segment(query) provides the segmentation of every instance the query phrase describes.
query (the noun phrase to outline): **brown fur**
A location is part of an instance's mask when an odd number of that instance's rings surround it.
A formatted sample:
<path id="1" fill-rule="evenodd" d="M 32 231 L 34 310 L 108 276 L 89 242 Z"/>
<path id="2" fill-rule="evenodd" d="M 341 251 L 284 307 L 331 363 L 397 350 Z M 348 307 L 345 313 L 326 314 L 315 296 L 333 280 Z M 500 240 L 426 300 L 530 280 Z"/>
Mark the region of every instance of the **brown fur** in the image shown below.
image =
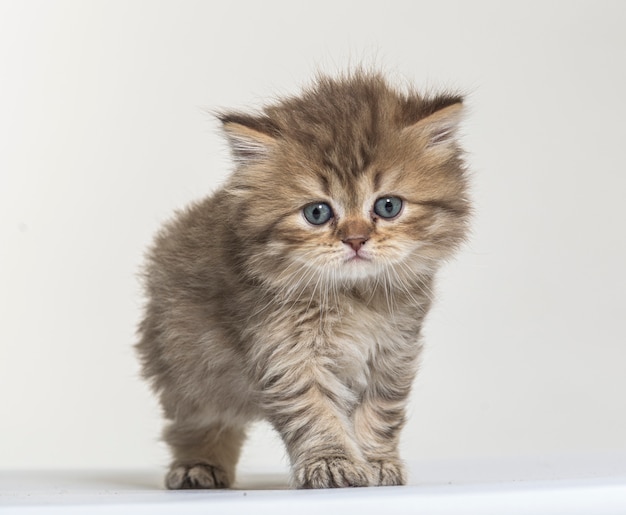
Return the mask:
<path id="1" fill-rule="evenodd" d="M 433 276 L 442 260 L 447 259 L 464 239 L 469 209 L 465 171 L 455 134 L 461 110 L 461 97 L 453 95 L 427 97 L 391 88 L 380 75 L 359 72 L 337 79 L 321 78 L 301 95 L 266 107 L 260 114 L 224 113 L 220 117 L 238 165 L 226 186 L 180 213 L 160 231 L 149 254 L 144 278 L 148 300 L 137 345 L 145 375 L 157 390 L 169 424 L 164 434 L 175 458 L 165 483 L 170 488 L 210 488 L 231 486 L 246 427 L 254 419 L 267 418 L 285 441 L 292 468 L 294 486 L 307 488 L 404 484 L 406 477 L 398 452 L 399 433 L 405 421 L 405 407 L 417 366 L 421 325 L 430 305 Z M 323 201 L 331 206 L 335 216 L 325 225 L 312 225 L 302 216 L 304 206 Z M 403 199 L 402 212 L 393 219 L 382 218 L 373 211 L 375 200 L 389 195 Z M 347 261 L 356 250 L 370 260 Z"/>

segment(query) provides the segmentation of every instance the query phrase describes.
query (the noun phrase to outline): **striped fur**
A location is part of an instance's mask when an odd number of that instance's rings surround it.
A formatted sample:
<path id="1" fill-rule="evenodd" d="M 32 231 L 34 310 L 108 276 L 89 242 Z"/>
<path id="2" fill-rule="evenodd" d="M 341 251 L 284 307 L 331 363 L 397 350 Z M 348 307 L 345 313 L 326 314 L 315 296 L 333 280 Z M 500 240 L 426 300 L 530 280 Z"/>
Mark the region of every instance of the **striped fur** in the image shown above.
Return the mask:
<path id="1" fill-rule="evenodd" d="M 146 307 L 137 347 L 145 374 L 159 395 L 168 424 L 164 435 L 174 457 L 165 484 L 170 488 L 215 488 L 231 486 L 247 424 L 260 418 L 268 419 L 286 444 L 296 487 L 307 488 L 403 484 L 407 478 L 398 453 L 399 435 L 405 421 L 405 406 L 418 365 L 421 325 L 431 303 L 433 275 L 464 239 L 469 211 L 465 170 L 455 134 L 461 110 L 461 98 L 452 94 L 427 97 L 391 88 L 380 75 L 360 72 L 336 79 L 321 78 L 300 96 L 271 105 L 258 114 L 226 113 L 220 115 L 237 165 L 227 185 L 176 215 L 157 235 L 145 268 Z M 323 226 L 310 225 L 301 212 L 310 202 L 327 202 L 335 216 Z M 384 196 L 402 198 L 403 209 L 395 219 L 383 219 L 372 210 L 376 199 Z M 358 251 L 346 244 L 351 238 L 365 241 Z"/>

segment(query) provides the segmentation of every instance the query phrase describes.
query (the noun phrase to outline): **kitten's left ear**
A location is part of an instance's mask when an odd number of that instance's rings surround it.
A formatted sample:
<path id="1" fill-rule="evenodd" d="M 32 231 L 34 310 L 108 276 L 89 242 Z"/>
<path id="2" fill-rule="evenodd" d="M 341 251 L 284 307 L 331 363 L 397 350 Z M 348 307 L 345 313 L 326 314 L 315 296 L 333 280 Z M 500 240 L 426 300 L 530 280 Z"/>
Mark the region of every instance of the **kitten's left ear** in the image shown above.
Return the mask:
<path id="1" fill-rule="evenodd" d="M 441 108 L 429 115 L 404 129 L 404 131 L 416 136 L 425 141 L 426 147 L 437 150 L 449 150 L 453 148 L 456 140 L 456 134 L 464 111 L 462 101 L 459 100 L 454 103 Z"/>
<path id="2" fill-rule="evenodd" d="M 234 159 L 240 164 L 248 164 L 262 160 L 267 157 L 276 144 L 276 138 L 279 133 L 278 129 L 269 118 L 263 117 L 256 117 L 243 114 L 231 113 L 218 115 L 229 142 Z"/>

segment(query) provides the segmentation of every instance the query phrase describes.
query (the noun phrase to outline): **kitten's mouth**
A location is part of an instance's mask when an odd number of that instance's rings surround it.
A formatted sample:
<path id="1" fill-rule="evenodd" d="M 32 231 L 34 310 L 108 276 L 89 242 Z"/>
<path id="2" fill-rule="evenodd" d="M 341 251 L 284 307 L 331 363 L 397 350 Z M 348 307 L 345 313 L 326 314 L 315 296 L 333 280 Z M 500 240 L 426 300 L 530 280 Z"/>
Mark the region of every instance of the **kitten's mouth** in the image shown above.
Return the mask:
<path id="1" fill-rule="evenodd" d="M 344 262 L 347 263 L 367 262 L 371 261 L 371 258 L 358 254 L 354 254 L 354 255 L 347 258 L 346 258 Z"/>

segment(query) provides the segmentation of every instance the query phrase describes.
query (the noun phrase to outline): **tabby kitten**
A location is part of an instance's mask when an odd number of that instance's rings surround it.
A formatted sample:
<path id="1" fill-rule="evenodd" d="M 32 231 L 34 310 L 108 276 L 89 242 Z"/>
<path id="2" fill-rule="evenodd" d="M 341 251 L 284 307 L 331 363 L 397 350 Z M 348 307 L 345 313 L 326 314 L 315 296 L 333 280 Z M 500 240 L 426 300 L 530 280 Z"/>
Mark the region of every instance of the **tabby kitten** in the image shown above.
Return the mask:
<path id="1" fill-rule="evenodd" d="M 420 351 L 420 329 L 431 302 L 433 275 L 464 239 L 469 209 L 465 169 L 455 134 L 462 110 L 462 98 L 454 95 L 425 96 L 392 88 L 381 75 L 357 72 L 337 79 L 322 77 L 300 96 L 279 101 L 256 114 L 230 112 L 220 115 L 237 166 L 225 186 L 176 215 L 157 235 L 145 267 L 145 286 L 148 299 L 137 345 L 145 375 L 158 393 L 168 422 L 164 435 L 174 457 L 165 483 L 169 489 L 230 487 L 249 422 L 263 418 L 271 423 L 286 444 L 295 487 L 308 488 L 405 484 L 406 474 L 398 453 L 399 433 L 405 421 L 405 409 Z"/>

